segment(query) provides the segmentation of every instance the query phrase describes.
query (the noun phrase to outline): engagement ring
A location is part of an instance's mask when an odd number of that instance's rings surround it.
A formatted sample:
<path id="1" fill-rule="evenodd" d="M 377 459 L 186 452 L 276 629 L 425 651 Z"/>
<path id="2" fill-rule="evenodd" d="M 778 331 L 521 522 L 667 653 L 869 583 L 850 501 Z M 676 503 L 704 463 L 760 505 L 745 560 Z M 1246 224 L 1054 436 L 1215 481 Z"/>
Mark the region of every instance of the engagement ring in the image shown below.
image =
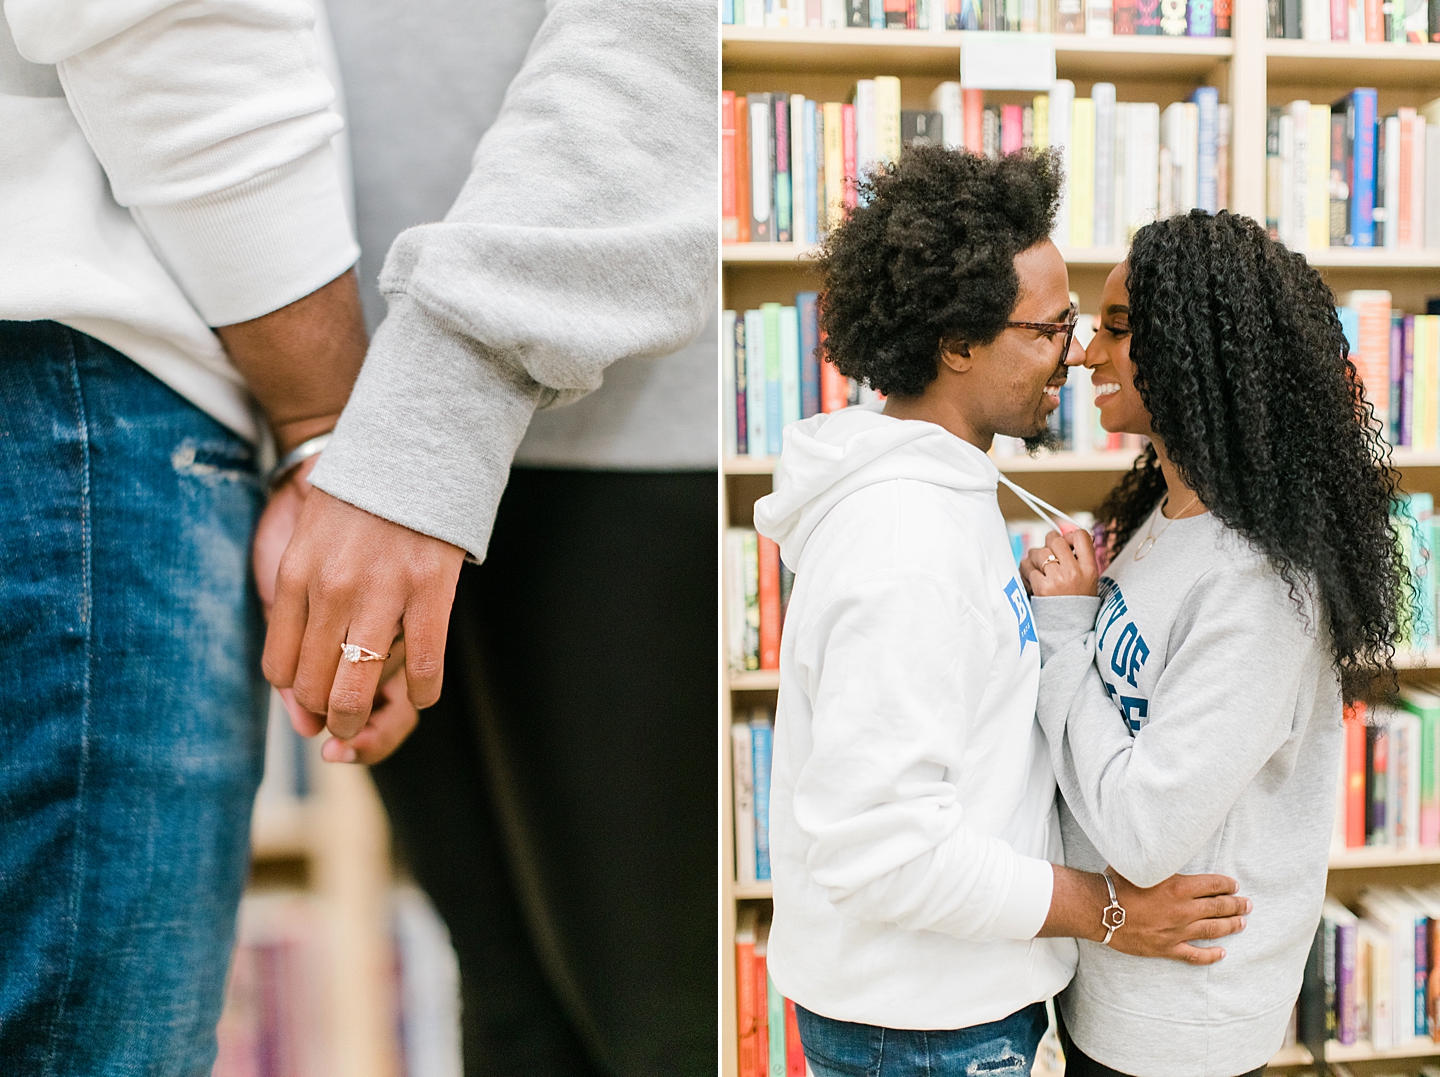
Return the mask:
<path id="1" fill-rule="evenodd" d="M 376 652 L 352 643 L 341 643 L 342 657 L 347 661 L 353 663 L 384 661 L 390 657 L 390 653 L 382 654 Z"/>

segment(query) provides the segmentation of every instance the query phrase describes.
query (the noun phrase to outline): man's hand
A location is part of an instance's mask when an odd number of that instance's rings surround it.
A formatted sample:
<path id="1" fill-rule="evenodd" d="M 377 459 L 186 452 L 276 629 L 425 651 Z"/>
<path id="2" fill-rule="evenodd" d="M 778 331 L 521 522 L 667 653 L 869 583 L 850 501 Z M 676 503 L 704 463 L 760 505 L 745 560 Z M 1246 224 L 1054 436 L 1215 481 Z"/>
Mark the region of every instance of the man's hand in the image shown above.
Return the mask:
<path id="1" fill-rule="evenodd" d="M 1223 948 L 1195 946 L 1192 942 L 1220 938 L 1242 931 L 1251 908 L 1250 899 L 1236 895 L 1237 881 L 1224 875 L 1176 875 L 1149 889 L 1137 888 L 1110 869 L 1119 902 L 1126 914 L 1124 925 L 1114 932 L 1109 944 L 1112 949 L 1136 956 L 1169 959 L 1197 965 L 1213 964 L 1226 956 Z M 1109 893 L 1102 876 L 1056 865 L 1050 911 L 1038 937 L 1072 937 L 1103 941 L 1102 912 L 1109 903 Z"/>
<path id="2" fill-rule="evenodd" d="M 383 662 L 342 662 L 341 645 L 348 642 L 383 655 L 392 651 L 398 638 L 404 636 L 406 682 L 409 701 L 420 710 L 433 704 L 440 695 L 449 614 L 465 551 L 371 514 L 313 488 L 306 498 L 294 535 L 280 563 L 263 662 L 266 678 L 279 689 L 293 688 L 296 701 L 343 742 L 356 737 L 366 725 L 380 686 Z"/>
<path id="3" fill-rule="evenodd" d="M 1026 555 L 1023 566 L 1028 590 L 1035 596 L 1077 595 L 1094 596 L 1098 593 L 1099 570 L 1090 534 L 1078 528 L 1063 536 L 1053 531 L 1046 536 L 1046 546 L 1030 550 Z"/>
<path id="4" fill-rule="evenodd" d="M 1113 933 L 1109 947 L 1134 956 L 1167 958 L 1197 965 L 1213 964 L 1226 956 L 1223 947 L 1194 945 L 1194 941 L 1217 939 L 1243 931 L 1253 903 L 1247 898 L 1236 896 L 1237 882 L 1224 875 L 1175 875 L 1147 890 L 1135 886 L 1109 868 L 1108 872 L 1116 887 L 1117 899 L 1126 912 L 1124 925 Z"/>

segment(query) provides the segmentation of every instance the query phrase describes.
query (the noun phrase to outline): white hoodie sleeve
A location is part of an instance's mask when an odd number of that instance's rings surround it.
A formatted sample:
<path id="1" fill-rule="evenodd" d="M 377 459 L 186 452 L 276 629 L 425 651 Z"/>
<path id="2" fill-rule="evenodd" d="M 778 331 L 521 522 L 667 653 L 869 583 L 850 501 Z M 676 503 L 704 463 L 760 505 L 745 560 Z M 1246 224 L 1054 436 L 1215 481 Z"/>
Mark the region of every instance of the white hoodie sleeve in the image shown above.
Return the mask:
<path id="1" fill-rule="evenodd" d="M 976 940 L 1033 938 L 1043 925 L 1050 903 L 1054 872 L 1048 862 L 1019 855 L 1003 841 L 968 827 L 956 783 L 964 780 L 967 744 L 997 645 L 986 622 L 954 587 L 922 573 L 902 570 L 855 583 L 822 607 L 803 635 L 815 643 L 803 659 L 805 680 L 813 687 L 812 751 L 797 777 L 794 794 L 795 823 L 814 841 L 806 863 L 809 873 L 843 915 Z"/>
<path id="2" fill-rule="evenodd" d="M 321 66 L 311 8 L 302 0 L 5 0 L 4 11 L 19 52 L 34 63 L 55 64 L 72 111 L 110 181 L 115 200 L 130 211 L 163 262 L 209 325 L 226 325 L 267 314 L 315 290 L 344 272 L 358 257 L 331 140 L 343 123 L 330 106 L 336 95 Z"/>

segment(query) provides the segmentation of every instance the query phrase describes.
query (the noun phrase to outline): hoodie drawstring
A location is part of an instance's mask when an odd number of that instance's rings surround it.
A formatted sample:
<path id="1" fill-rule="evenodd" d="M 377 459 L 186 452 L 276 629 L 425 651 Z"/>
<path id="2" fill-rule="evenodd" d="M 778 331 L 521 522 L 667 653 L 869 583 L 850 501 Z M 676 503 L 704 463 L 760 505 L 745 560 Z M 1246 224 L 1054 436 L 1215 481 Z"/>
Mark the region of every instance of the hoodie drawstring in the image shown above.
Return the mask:
<path id="1" fill-rule="evenodd" d="M 1045 510 L 1068 522 L 1075 528 L 1082 530 L 1088 530 L 1065 513 L 1027 491 L 1001 474 L 996 477 L 1022 500 L 1033 512 L 1058 533 L 1064 533 L 1060 526 Z"/>

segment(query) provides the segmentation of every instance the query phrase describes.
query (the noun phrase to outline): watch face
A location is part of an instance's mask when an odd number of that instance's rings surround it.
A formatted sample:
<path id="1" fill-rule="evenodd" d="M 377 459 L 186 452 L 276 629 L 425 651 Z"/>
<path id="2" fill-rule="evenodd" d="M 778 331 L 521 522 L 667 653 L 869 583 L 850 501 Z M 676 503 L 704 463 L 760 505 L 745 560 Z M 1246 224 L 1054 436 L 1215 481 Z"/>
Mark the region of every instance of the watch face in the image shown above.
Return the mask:
<path id="1" fill-rule="evenodd" d="M 1108 930 L 1113 931 L 1123 926 L 1125 919 L 1125 910 L 1117 904 L 1111 904 L 1104 909 L 1102 915 L 1102 924 Z"/>

